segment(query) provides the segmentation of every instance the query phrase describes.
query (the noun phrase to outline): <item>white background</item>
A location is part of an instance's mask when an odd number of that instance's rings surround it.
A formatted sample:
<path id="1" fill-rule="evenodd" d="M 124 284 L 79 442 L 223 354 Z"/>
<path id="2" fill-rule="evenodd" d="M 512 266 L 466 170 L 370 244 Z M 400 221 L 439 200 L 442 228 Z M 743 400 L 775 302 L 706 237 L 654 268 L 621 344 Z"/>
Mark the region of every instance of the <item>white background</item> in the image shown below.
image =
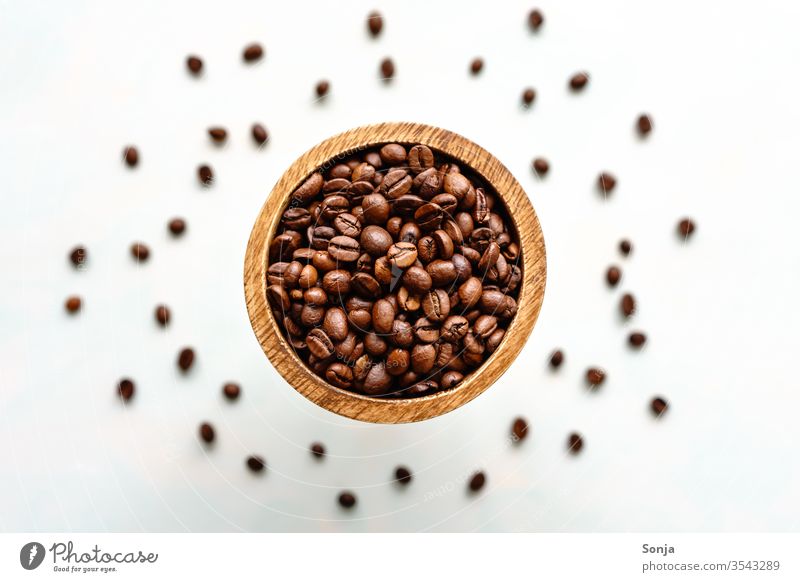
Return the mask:
<path id="1" fill-rule="evenodd" d="M 800 14 L 797 3 L 579 2 L 539 2 L 547 21 L 538 35 L 525 28 L 530 2 L 442 3 L 88 2 L 3 2 L 0 23 L 0 217 L 2 277 L 0 313 L 0 521 L 1 530 L 224 531 L 659 531 L 797 530 L 799 518 L 797 340 L 800 251 L 797 182 L 799 136 L 796 23 Z M 544 228 L 548 254 L 547 294 L 539 321 L 518 360 L 493 388 L 459 411 L 413 426 L 372 426 L 334 416 L 304 400 L 270 367 L 250 329 L 242 292 L 242 263 L 249 230 L 271 186 L 297 156 L 334 132 L 386 120 L 420 121 L 454 130 L 484 146 L 506 164 L 528 191 Z M 530 438 L 517 447 L 506 440 L 510 423 L 520 413 L 532 423 Z M 621 322 L 616 306 L 623 291 L 633 291 L 640 303 L 634 322 Z M 582 378 L 589 365 L 605 366 L 609 377 L 600 392 L 588 393 Z M 594 181 L 601 170 L 612 170 L 620 182 L 607 202 L 597 194 Z M 384 34 L 375 42 L 365 32 L 364 16 L 377 6 L 385 16 Z M 123 375 L 134 378 L 138 392 L 126 409 L 115 396 L 115 384 Z M 479 497 L 467 495 L 464 479 L 478 468 L 488 471 L 488 486 Z M 174 366 L 183 345 L 195 346 L 199 360 L 186 378 Z M 241 49 L 251 41 L 263 42 L 267 56 L 255 66 L 241 63 Z M 695 218 L 699 229 L 686 245 L 675 236 L 676 221 L 686 214 Z M 591 72 L 591 84 L 580 96 L 569 93 L 566 80 L 581 68 Z M 213 165 L 218 182 L 208 191 L 198 186 L 194 168 L 205 161 Z M 66 256 L 78 242 L 90 249 L 88 269 L 77 273 Z M 161 301 L 173 307 L 173 324 L 166 332 L 155 325 L 152 308 Z M 656 130 L 643 143 L 632 129 L 642 111 L 652 113 Z M 396 78 L 389 86 L 378 82 L 378 63 L 387 54 L 396 61 Z M 249 126 L 263 121 L 273 138 L 261 152 L 251 142 Z M 578 458 L 565 454 L 565 439 L 573 429 L 584 433 L 586 446 Z M 207 450 L 195 438 L 202 419 L 217 426 L 217 442 Z M 151 246 L 151 260 L 138 268 L 127 250 L 136 239 Z M 222 149 L 210 145 L 205 130 L 213 124 L 228 127 L 230 139 Z M 190 52 L 204 57 L 206 74 L 199 80 L 187 75 L 184 62 Z M 540 154 L 551 160 L 551 173 L 540 182 L 530 172 L 530 160 Z M 188 219 L 184 238 L 171 240 L 164 225 L 174 214 Z M 247 454 L 265 455 L 269 470 L 256 477 L 243 467 Z M 73 292 L 83 296 L 85 309 L 77 318 L 65 314 L 62 301 Z M 638 354 L 624 340 L 633 328 L 646 330 L 650 343 Z M 342 487 L 357 492 L 358 507 L 346 513 L 334 501 Z M 120 161 L 123 146 L 137 144 L 141 165 L 131 172 Z M 416 472 L 405 490 L 389 482 L 399 462 Z M 648 402 L 660 393 L 672 406 L 660 421 L 649 415 Z M 624 269 L 620 287 L 609 291 L 602 277 L 611 262 Z M 241 383 L 244 396 L 231 405 L 219 391 L 228 379 Z M 312 89 L 320 77 L 332 82 L 331 98 L 315 104 Z M 545 360 L 555 346 L 565 349 L 567 363 L 555 374 Z M 530 111 L 519 108 L 520 93 L 530 84 L 539 95 Z M 325 443 L 330 456 L 317 462 L 306 449 L 315 439 Z M 634 254 L 623 260 L 616 247 L 623 235 L 634 241 Z M 487 64 L 479 77 L 468 75 L 469 61 L 480 54 Z"/>

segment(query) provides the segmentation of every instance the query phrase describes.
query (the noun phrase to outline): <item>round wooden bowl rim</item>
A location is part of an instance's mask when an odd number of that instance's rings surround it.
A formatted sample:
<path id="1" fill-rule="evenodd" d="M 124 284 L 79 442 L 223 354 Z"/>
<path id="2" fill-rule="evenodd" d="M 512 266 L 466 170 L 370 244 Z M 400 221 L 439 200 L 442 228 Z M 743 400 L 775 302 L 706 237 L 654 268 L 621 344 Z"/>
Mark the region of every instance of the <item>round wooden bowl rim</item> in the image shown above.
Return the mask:
<path id="1" fill-rule="evenodd" d="M 521 350 L 534 326 L 542 305 L 546 278 L 546 253 L 541 227 L 531 202 L 518 182 L 503 164 L 483 148 L 463 137 L 447 130 L 416 123 L 393 122 L 359 127 L 324 140 L 299 157 L 280 178 L 272 190 L 254 224 L 247 246 L 244 269 L 244 284 L 246 303 L 253 330 L 264 352 L 281 375 L 303 396 L 332 412 L 358 420 L 377 423 L 401 423 L 425 420 L 448 412 L 470 401 L 492 385 L 507 369 Z M 424 144 L 452 158 L 474 172 L 491 185 L 503 201 L 519 235 L 523 276 L 518 299 L 518 310 L 497 349 L 478 369 L 472 372 L 455 388 L 419 398 L 391 399 L 370 397 L 334 387 L 311 371 L 285 339 L 271 312 L 266 295 L 266 278 L 269 242 L 273 237 L 291 194 L 309 176 L 334 161 L 379 145 L 394 142 L 404 144 Z"/>

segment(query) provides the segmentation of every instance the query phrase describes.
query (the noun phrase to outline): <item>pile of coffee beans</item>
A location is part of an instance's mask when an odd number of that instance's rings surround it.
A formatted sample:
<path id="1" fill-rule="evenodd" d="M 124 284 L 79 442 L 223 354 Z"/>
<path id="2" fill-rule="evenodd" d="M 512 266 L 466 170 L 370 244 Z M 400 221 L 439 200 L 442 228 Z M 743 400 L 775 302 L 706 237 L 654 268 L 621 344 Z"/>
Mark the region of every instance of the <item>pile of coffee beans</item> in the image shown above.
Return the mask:
<path id="1" fill-rule="evenodd" d="M 468 171 L 425 145 L 390 143 L 312 174 L 293 193 L 269 248 L 267 292 L 272 312 L 290 344 L 314 372 L 334 386 L 372 396 L 410 398 L 453 388 L 492 355 L 517 311 L 517 298 L 522 278 L 520 247 L 516 232 L 499 196 Z"/>

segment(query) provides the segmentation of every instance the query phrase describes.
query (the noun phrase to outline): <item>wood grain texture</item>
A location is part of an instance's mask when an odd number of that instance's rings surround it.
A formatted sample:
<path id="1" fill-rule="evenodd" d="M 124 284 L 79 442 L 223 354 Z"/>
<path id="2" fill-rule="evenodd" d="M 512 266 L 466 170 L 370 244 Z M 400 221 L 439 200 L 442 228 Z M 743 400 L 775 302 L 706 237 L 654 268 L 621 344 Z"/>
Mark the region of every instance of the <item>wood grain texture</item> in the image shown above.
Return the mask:
<path id="1" fill-rule="evenodd" d="M 522 348 L 534 326 L 543 302 L 546 278 L 546 256 L 543 236 L 537 216 L 527 195 L 505 166 L 483 148 L 461 136 L 446 130 L 416 123 L 384 123 L 353 129 L 325 140 L 298 158 L 279 180 L 268 197 L 253 227 L 247 248 L 244 269 L 244 285 L 247 308 L 254 332 L 265 354 L 287 382 L 308 399 L 332 412 L 358 420 L 379 423 L 400 423 L 420 421 L 446 413 L 470 401 L 492 385 L 509 367 Z M 329 162 L 390 142 L 426 145 L 447 155 L 473 170 L 495 189 L 504 202 L 519 234 L 523 276 L 518 299 L 518 311 L 499 346 L 486 362 L 453 389 L 414 399 L 386 399 L 370 397 L 334 387 L 308 369 L 284 337 L 270 310 L 266 296 L 266 276 L 269 245 L 292 192 L 313 172 L 327 169 Z"/>

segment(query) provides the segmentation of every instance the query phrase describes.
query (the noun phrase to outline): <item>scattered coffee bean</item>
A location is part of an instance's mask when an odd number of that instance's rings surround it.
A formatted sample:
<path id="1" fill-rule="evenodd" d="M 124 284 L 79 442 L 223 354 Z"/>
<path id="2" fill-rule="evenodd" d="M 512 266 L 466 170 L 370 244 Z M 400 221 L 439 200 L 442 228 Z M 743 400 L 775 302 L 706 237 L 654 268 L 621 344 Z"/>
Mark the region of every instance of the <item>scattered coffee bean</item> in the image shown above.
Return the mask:
<path id="1" fill-rule="evenodd" d="M 238 399 L 241 393 L 241 389 L 239 385 L 230 381 L 229 383 L 224 384 L 223 389 L 223 395 L 229 400 L 233 401 Z"/>
<path id="2" fill-rule="evenodd" d="M 255 473 L 259 473 L 263 471 L 265 467 L 265 462 L 263 457 L 256 455 L 250 455 L 246 460 L 246 465 L 251 471 Z"/>
<path id="3" fill-rule="evenodd" d="M 313 456 L 317 458 L 322 458 L 325 454 L 325 448 L 320 442 L 316 442 L 311 445 L 310 450 Z"/>
<path id="4" fill-rule="evenodd" d="M 572 76 L 569 83 L 572 90 L 577 92 L 583 90 L 588 83 L 589 79 L 588 74 L 584 72 L 579 72 Z"/>
<path id="5" fill-rule="evenodd" d="M 422 145 L 392 143 L 323 165 L 324 170 L 311 175 L 294 192 L 268 248 L 267 296 L 273 315 L 291 345 L 311 370 L 332 386 L 375 397 L 414 397 L 454 388 L 495 352 L 516 312 L 521 276 L 519 242 L 503 200 L 467 168 L 456 167 L 451 160 Z"/>
<path id="6" fill-rule="evenodd" d="M 520 417 L 521 418 L 516 418 L 513 422 L 511 429 L 512 438 L 516 442 L 522 441 L 526 438 L 528 431 L 528 424 L 526 420 Z"/>
<path id="7" fill-rule="evenodd" d="M 129 400 L 133 397 L 135 390 L 135 386 L 133 381 L 127 378 L 122 378 L 118 383 L 117 388 L 117 392 L 120 397 L 125 401 Z"/>
<path id="8" fill-rule="evenodd" d="M 81 309 L 82 303 L 81 297 L 75 296 L 69 296 L 65 302 L 65 308 L 69 313 L 73 314 L 77 312 Z"/>
<path id="9" fill-rule="evenodd" d="M 481 490 L 484 486 L 486 482 L 486 476 L 484 472 L 478 471 L 472 475 L 468 485 L 470 492 L 477 492 Z"/>
<path id="10" fill-rule="evenodd" d="M 317 83 L 315 90 L 316 90 L 316 95 L 320 98 L 324 98 L 329 92 L 330 88 L 330 84 L 327 80 L 322 80 Z"/>
<path id="11" fill-rule="evenodd" d="M 635 313 L 636 309 L 636 303 L 634 298 L 632 294 L 627 293 L 622 296 L 620 303 L 620 309 L 625 317 L 631 317 Z"/>
<path id="12" fill-rule="evenodd" d="M 200 425 L 199 430 L 200 438 L 206 443 L 213 443 L 215 436 L 215 432 L 213 427 L 209 423 L 205 422 Z"/>
<path id="13" fill-rule="evenodd" d="M 251 129 L 251 133 L 253 138 L 258 145 L 262 145 L 266 143 L 269 137 L 267 129 L 263 125 L 259 123 L 254 123 Z"/>
<path id="14" fill-rule="evenodd" d="M 144 262 L 148 260 L 150 253 L 149 248 L 143 243 L 138 242 L 131 244 L 130 251 L 133 257 L 139 262 Z"/>
<path id="15" fill-rule="evenodd" d="M 193 55 L 187 57 L 186 62 L 187 67 L 191 73 L 196 76 L 200 74 L 202 70 L 203 64 L 202 60 L 198 57 Z"/>
<path id="16" fill-rule="evenodd" d="M 605 196 L 608 196 L 612 192 L 616 185 L 616 180 L 614 176 L 608 173 L 604 172 L 598 176 L 598 186 Z"/>
<path id="17" fill-rule="evenodd" d="M 542 25 L 544 21 L 544 17 L 541 11 L 537 9 L 534 9 L 529 12 L 528 19 L 528 23 L 530 28 L 534 31 L 538 31 Z"/>
<path id="18" fill-rule="evenodd" d="M 368 15 L 367 22 L 368 31 L 372 37 L 376 37 L 380 35 L 383 27 L 383 19 L 380 13 L 373 11 Z"/>
<path id="19" fill-rule="evenodd" d="M 635 348 L 639 348 L 643 346 L 646 342 L 646 335 L 641 332 L 632 332 L 629 336 L 628 340 L 630 345 Z"/>
<path id="20" fill-rule="evenodd" d="M 620 241 L 619 246 L 620 252 L 626 257 L 630 255 L 633 249 L 632 243 L 628 239 L 624 239 Z"/>
<path id="21" fill-rule="evenodd" d="M 544 177 L 548 173 L 549 169 L 549 162 L 545 159 L 540 157 L 533 160 L 532 167 L 535 173 L 540 177 Z"/>
<path id="22" fill-rule="evenodd" d="M 79 269 L 83 268 L 87 262 L 88 256 L 88 252 L 85 247 L 81 246 L 77 246 L 71 251 L 69 256 L 70 260 L 75 267 Z"/>
<path id="23" fill-rule="evenodd" d="M 484 65 L 484 61 L 480 57 L 476 57 L 471 63 L 470 68 L 471 74 L 475 75 L 479 74 L 482 70 Z"/>
<path id="24" fill-rule="evenodd" d="M 168 224 L 168 228 L 171 233 L 175 236 L 179 236 L 183 234 L 186 228 L 186 223 L 184 219 L 180 218 L 172 218 Z"/>
<path id="25" fill-rule="evenodd" d="M 412 480 L 412 474 L 409 469 L 403 466 L 398 466 L 395 471 L 395 478 L 397 482 L 403 485 L 408 485 Z"/>
<path id="26" fill-rule="evenodd" d="M 536 96 L 535 90 L 531 88 L 526 88 L 522 94 L 522 103 L 526 106 L 530 106 L 533 102 Z"/>
<path id="27" fill-rule="evenodd" d="M 182 349 L 179 354 L 177 361 L 178 366 L 182 372 L 187 372 L 191 368 L 194 362 L 195 358 L 195 353 L 193 349 L 188 347 Z"/>
<path id="28" fill-rule="evenodd" d="M 606 278 L 609 286 L 614 287 L 618 284 L 621 278 L 621 270 L 616 266 L 610 266 L 607 270 L 606 274 Z"/>
<path id="29" fill-rule="evenodd" d="M 578 454 L 582 450 L 584 443 L 583 438 L 580 434 L 576 433 L 571 433 L 568 438 L 568 451 L 573 454 Z"/>
<path id="30" fill-rule="evenodd" d="M 692 235 L 696 228 L 694 221 L 688 218 L 683 218 L 678 224 L 678 231 L 681 237 L 685 240 L 689 238 Z"/>
<path id="31" fill-rule="evenodd" d="M 550 357 L 549 362 L 550 366 L 554 369 L 559 368 L 563 363 L 564 359 L 564 355 L 562 351 L 558 349 L 553 351 Z"/>
<path id="32" fill-rule="evenodd" d="M 380 66 L 380 72 L 381 78 L 384 82 L 388 82 L 393 78 L 395 71 L 395 67 L 393 62 L 389 57 L 383 59 Z"/>
<path id="33" fill-rule="evenodd" d="M 139 156 L 137 148 L 133 146 L 128 146 L 124 148 L 123 155 L 124 160 L 126 164 L 130 167 L 134 167 L 138 165 L 139 160 Z"/>
<path id="34" fill-rule="evenodd" d="M 339 494 L 338 500 L 340 505 L 345 509 L 349 509 L 355 506 L 357 501 L 355 496 L 352 492 L 345 491 Z"/>
<path id="35" fill-rule="evenodd" d="M 586 374 L 586 378 L 589 385 L 593 388 L 599 387 L 604 382 L 606 377 L 606 373 L 603 369 L 599 368 L 589 368 Z"/>
<path id="36" fill-rule="evenodd" d="M 155 317 L 157 322 L 163 327 L 165 327 L 169 324 L 171 315 L 169 308 L 165 305 L 158 305 L 155 310 Z"/>
<path id="37" fill-rule="evenodd" d="M 243 58 L 245 62 L 251 63 L 261 59 L 264 53 L 263 49 L 261 45 L 257 43 L 252 43 L 246 47 L 243 51 Z"/>
<path id="38" fill-rule="evenodd" d="M 668 402 L 664 398 L 660 397 L 655 397 L 651 402 L 651 409 L 654 414 L 658 417 L 662 415 L 667 411 L 668 407 Z"/>
<path id="39" fill-rule="evenodd" d="M 227 137 L 227 130 L 221 127 L 213 127 L 208 129 L 208 133 L 210 137 L 214 142 L 219 144 L 224 143 Z"/>
<path id="40" fill-rule="evenodd" d="M 197 172 L 198 178 L 200 182 L 203 186 L 208 187 L 212 185 L 213 181 L 213 172 L 210 166 L 205 164 L 198 167 Z"/>
<path id="41" fill-rule="evenodd" d="M 652 130 L 653 128 L 652 118 L 646 114 L 641 114 L 637 120 L 637 127 L 639 134 L 643 137 L 647 136 Z"/>

